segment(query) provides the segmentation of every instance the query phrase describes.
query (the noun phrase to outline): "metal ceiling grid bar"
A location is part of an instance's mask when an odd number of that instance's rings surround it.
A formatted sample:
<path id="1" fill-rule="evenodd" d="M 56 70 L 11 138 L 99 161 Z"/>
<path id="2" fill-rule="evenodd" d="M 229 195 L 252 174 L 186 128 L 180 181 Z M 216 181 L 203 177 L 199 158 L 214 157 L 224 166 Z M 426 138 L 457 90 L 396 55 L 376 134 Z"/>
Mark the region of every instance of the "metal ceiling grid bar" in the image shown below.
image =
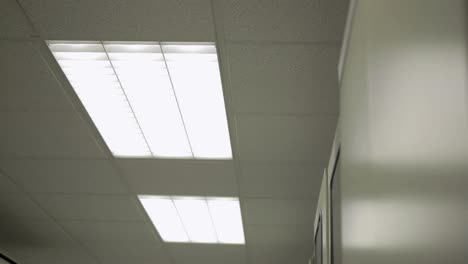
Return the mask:
<path id="1" fill-rule="evenodd" d="M 239 150 L 237 135 L 237 125 L 233 103 L 234 100 L 229 89 L 231 86 L 231 82 L 229 66 L 229 57 L 226 52 L 225 60 L 223 65 L 223 56 L 220 55 L 224 52 L 226 39 L 225 38 L 223 28 L 223 20 L 222 16 L 223 12 L 215 10 L 216 9 L 215 0 L 210 0 L 210 5 L 214 36 L 216 41 L 215 43 L 218 56 L 218 64 L 224 97 L 226 112 L 226 117 L 228 121 L 228 128 L 230 136 L 232 156 L 232 160 L 234 164 L 235 181 L 237 189 L 241 214 L 241 219 L 243 224 L 244 240 L 244 251 L 246 263 L 250 263 L 251 256 L 247 242 L 246 221 L 245 211 L 240 192 L 239 175 L 241 172 L 240 161 L 235 158 L 238 157 L 238 148 Z M 228 115 L 229 109 L 232 116 Z M 222 74 L 224 71 L 225 75 Z"/>

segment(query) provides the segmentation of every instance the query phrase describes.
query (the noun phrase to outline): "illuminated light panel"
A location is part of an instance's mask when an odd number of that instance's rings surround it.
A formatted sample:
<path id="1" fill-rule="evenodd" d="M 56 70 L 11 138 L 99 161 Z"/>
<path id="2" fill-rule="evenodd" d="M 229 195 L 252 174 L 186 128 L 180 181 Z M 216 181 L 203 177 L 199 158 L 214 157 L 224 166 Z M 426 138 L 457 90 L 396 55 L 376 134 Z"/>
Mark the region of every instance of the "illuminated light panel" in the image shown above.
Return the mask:
<path id="1" fill-rule="evenodd" d="M 164 241 L 169 242 L 203 243 L 224 244 L 245 244 L 241 213 L 238 198 L 197 197 L 167 196 L 149 196 L 141 195 L 139 198 L 148 215 Z"/>
<path id="2" fill-rule="evenodd" d="M 189 239 L 180 218 L 176 208 L 173 201 L 169 198 L 165 198 L 153 199 L 149 197 L 140 197 L 141 202 L 151 220 L 157 228 L 159 233 L 163 239 L 163 240 L 173 242 L 189 242 Z"/>
<path id="3" fill-rule="evenodd" d="M 205 158 L 210 159 L 231 159 L 232 155 L 216 49 L 214 43 L 123 42 L 76 41 L 47 41 L 48 46 L 103 137 L 114 156 L 123 157 Z"/>
<path id="4" fill-rule="evenodd" d="M 241 214 L 240 205 L 238 200 L 218 198 L 219 199 L 211 199 L 207 201 L 209 206 L 214 226 L 217 233 L 218 241 L 221 243 L 233 244 L 244 243 L 244 238 L 242 222 L 237 219 L 242 219 Z"/>
<path id="5" fill-rule="evenodd" d="M 167 44 L 162 47 L 168 67 L 175 89 L 176 94 L 180 104 L 181 110 L 194 154 L 199 157 L 230 158 L 232 154 L 229 140 L 224 140 L 229 137 L 229 133 L 227 125 L 223 126 L 211 126 L 210 122 L 226 124 L 226 115 L 223 98 L 220 75 L 216 53 L 216 49 L 214 45 L 193 45 Z"/>

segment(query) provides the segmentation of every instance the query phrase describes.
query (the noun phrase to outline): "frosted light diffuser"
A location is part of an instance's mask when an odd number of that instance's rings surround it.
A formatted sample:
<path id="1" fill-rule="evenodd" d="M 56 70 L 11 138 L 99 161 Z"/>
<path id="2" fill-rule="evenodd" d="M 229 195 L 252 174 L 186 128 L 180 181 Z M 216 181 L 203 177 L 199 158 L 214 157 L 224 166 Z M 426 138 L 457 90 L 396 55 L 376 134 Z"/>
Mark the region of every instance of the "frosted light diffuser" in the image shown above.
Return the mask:
<path id="1" fill-rule="evenodd" d="M 230 159 L 232 154 L 216 50 L 214 43 L 127 42 L 75 41 L 47 41 L 48 46 L 112 152 L 117 157 L 156 157 Z"/>
<path id="2" fill-rule="evenodd" d="M 169 196 L 149 196 L 141 195 L 139 198 L 148 215 L 164 241 L 169 242 L 204 243 L 231 244 L 244 244 L 245 242 L 239 200 L 235 198 L 195 197 Z"/>

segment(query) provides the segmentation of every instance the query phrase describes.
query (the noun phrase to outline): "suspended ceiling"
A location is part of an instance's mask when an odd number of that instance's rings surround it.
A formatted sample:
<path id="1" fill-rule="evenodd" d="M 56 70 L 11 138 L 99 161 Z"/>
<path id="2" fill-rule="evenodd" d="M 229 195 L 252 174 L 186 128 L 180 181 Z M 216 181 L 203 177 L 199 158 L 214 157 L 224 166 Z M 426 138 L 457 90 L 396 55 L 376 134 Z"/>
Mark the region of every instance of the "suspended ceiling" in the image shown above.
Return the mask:
<path id="1" fill-rule="evenodd" d="M 242 264 L 305 263 L 313 248 L 313 218 L 321 177 L 329 156 L 338 114 L 337 65 L 347 7 L 346 0 L 300 0 L 290 1 L 268 0 L 223 1 L 192 0 L 188 1 L 160 0 L 84 0 L 80 1 L 64 0 L 1 0 L 0 6 L 0 250 L 22 264 L 88 263 L 185 264 L 211 263 Z M 144 159 L 114 159 L 94 125 L 45 45 L 43 40 L 213 41 L 218 45 L 228 119 L 234 158 L 227 161 Z M 224 196 L 240 196 L 246 241 L 246 245 L 178 244 L 163 243 L 137 200 L 136 194 Z"/>

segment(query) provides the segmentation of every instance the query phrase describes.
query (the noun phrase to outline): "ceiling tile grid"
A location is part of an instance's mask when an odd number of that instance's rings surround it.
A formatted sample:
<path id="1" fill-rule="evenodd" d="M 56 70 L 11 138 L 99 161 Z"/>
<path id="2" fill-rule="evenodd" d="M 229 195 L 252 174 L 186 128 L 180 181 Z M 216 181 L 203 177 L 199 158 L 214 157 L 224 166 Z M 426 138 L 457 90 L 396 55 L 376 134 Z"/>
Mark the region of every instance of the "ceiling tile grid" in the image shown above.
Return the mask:
<path id="1" fill-rule="evenodd" d="M 243 264 L 304 263 L 311 252 L 313 217 L 321 177 L 328 158 L 337 118 L 338 96 L 336 69 L 347 4 L 346 0 L 319 1 L 299 0 L 290 1 L 264 0 L 215 1 L 203 0 L 114 1 L 106 0 L 95 1 L 49 0 L 40 2 L 29 0 L 6 0 L 1 3 L 0 30 L 0 69 L 4 74 L 0 84 L 0 204 L 5 209 L 0 216 L 0 221 L 5 228 L 14 226 L 0 242 L 0 250 L 5 249 L 23 264 L 35 263 L 100 263 L 158 263 L 162 264 L 211 263 Z M 42 41 L 47 39 L 142 41 L 217 41 L 234 155 L 233 161 L 204 160 L 114 159 L 86 112 Z M 240 197 L 247 245 L 180 244 L 163 242 L 136 198 L 137 194 Z"/>

